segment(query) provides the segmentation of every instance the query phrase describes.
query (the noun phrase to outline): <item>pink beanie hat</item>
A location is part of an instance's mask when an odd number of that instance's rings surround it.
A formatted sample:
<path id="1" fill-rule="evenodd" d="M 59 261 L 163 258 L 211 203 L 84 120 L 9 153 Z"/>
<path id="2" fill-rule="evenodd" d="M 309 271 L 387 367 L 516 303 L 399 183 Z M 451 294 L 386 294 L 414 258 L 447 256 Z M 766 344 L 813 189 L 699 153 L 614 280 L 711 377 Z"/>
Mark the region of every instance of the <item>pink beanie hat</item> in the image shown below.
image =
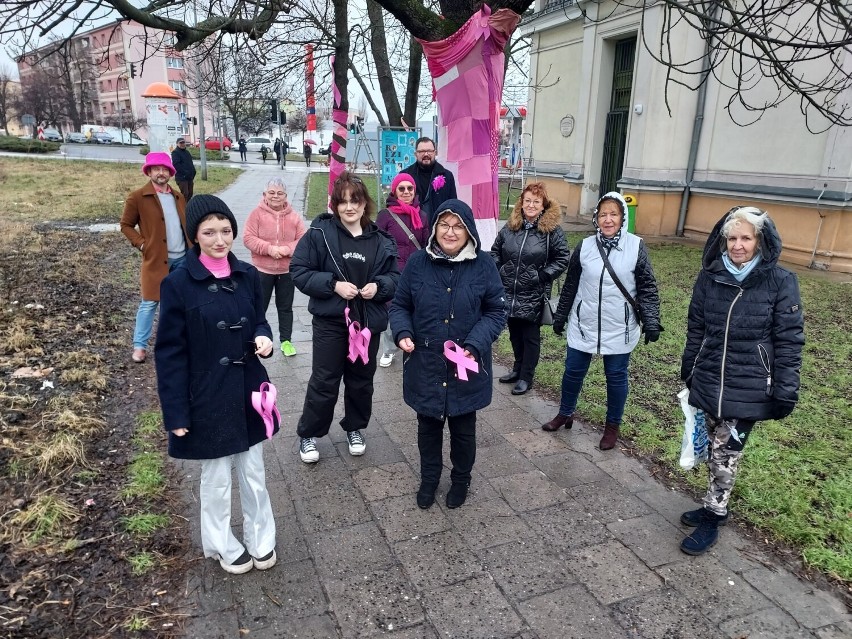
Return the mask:
<path id="1" fill-rule="evenodd" d="M 169 171 L 171 176 L 174 176 L 176 172 L 173 166 L 170 155 L 164 152 L 151 152 L 146 155 L 142 170 L 143 174 L 148 175 L 148 170 L 154 166 L 165 166 Z"/>
<path id="2" fill-rule="evenodd" d="M 403 182 L 410 182 L 415 188 L 415 194 L 416 192 L 416 184 L 414 178 L 410 175 L 406 173 L 400 173 L 392 180 L 390 190 L 394 194 L 399 184 Z"/>

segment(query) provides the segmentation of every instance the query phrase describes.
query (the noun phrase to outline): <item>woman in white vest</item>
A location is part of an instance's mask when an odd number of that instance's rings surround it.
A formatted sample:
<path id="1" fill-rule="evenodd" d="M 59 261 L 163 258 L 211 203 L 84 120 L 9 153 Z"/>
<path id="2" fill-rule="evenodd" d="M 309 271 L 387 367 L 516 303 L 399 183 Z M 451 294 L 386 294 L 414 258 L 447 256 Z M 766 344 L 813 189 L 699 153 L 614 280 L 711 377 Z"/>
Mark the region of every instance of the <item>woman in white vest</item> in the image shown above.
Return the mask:
<path id="1" fill-rule="evenodd" d="M 607 383 L 607 411 L 605 429 L 600 444 L 601 451 L 614 448 L 619 432 L 628 393 L 628 369 L 630 354 L 637 345 L 644 331 L 646 343 L 658 341 L 661 331 L 657 283 L 642 239 L 624 229 L 627 207 L 623 198 L 618 192 L 609 192 L 599 200 L 594 216 L 595 234 L 583 240 L 573 252 L 553 323 L 554 332 L 561 336 L 568 324 L 567 349 L 559 414 L 542 427 L 545 431 L 555 431 L 562 427 L 571 428 L 578 398 L 593 355 L 602 354 Z"/>

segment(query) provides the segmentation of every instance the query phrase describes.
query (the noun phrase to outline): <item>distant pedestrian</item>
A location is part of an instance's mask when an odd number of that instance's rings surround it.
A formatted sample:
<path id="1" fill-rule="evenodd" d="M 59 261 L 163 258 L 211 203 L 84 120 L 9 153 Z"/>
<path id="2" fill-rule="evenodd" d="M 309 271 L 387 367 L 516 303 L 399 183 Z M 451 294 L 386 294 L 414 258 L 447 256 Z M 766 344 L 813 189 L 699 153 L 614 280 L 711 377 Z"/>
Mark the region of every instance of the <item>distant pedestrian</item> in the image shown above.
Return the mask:
<path id="1" fill-rule="evenodd" d="M 393 297 L 399 277 L 393 240 L 370 220 L 376 208 L 362 180 L 344 171 L 334 183 L 330 200 L 330 213 L 323 213 L 316 217 L 298 244 L 290 266 L 295 286 L 309 297 L 308 309 L 312 316 L 313 343 L 312 370 L 297 431 L 300 440 L 299 457 L 304 463 L 315 463 L 320 459 L 315 438 L 327 436 L 332 421 L 342 378 L 344 386 L 344 415 L 340 423 L 346 434 L 350 456 L 364 455 L 366 444 L 362 431 L 367 428 L 372 412 L 373 381 L 380 335 L 387 325 L 387 304 Z"/>
<path id="2" fill-rule="evenodd" d="M 663 329 L 660 324 L 660 305 L 657 284 L 646 246 L 640 238 L 623 228 L 626 220 L 627 204 L 618 192 L 608 192 L 600 199 L 593 218 L 597 233 L 584 239 L 573 252 L 553 323 L 553 331 L 560 336 L 568 328 L 566 356 L 559 413 L 541 428 L 546 431 L 555 431 L 562 427 L 571 428 L 576 405 L 593 355 L 602 355 L 606 381 L 607 409 L 604 433 L 599 444 L 601 451 L 614 448 L 618 437 L 629 390 L 628 373 L 630 354 L 638 344 L 643 332 L 645 344 L 657 341 Z"/>
<path id="3" fill-rule="evenodd" d="M 421 211 L 416 193 L 413 179 L 408 173 L 400 173 L 393 179 L 386 202 L 386 208 L 379 212 L 376 222 L 377 226 L 393 237 L 397 247 L 397 261 L 400 272 L 403 271 L 410 256 L 426 246 L 431 229 L 425 216 Z M 382 334 L 379 367 L 388 367 L 392 364 L 397 347 L 393 339 L 392 326 L 388 327 Z"/>
<path id="4" fill-rule="evenodd" d="M 427 137 L 421 137 L 416 141 L 415 152 L 416 161 L 401 171 L 412 176 L 414 179 L 422 211 L 431 225 L 433 212 L 440 210 L 444 201 L 457 198 L 455 179 L 451 172 L 436 161 L 436 146 L 433 140 Z"/>
<path id="5" fill-rule="evenodd" d="M 138 308 L 133 338 L 132 361 L 139 363 L 146 361 L 148 344 L 160 298 L 160 283 L 170 272 L 184 260 L 187 247 L 192 245 L 186 232 L 185 199 L 180 192 L 171 188 L 167 182 L 175 173 L 169 153 L 153 152 L 146 155 L 142 171 L 150 180 L 146 185 L 130 193 L 125 203 L 120 223 L 121 231 L 142 255 L 140 277 L 142 298 Z"/>
<path id="6" fill-rule="evenodd" d="M 500 383 L 513 383 L 512 395 L 522 395 L 531 389 L 540 354 L 540 323 L 544 306 L 549 300 L 553 283 L 568 267 L 570 254 L 561 225 L 561 213 L 558 202 L 549 198 L 543 182 L 529 182 L 521 193 L 505 225 L 499 232 L 491 250 L 505 289 L 508 303 L 508 331 L 514 357 L 512 372 L 499 378 Z"/>
<path id="7" fill-rule="evenodd" d="M 176 140 L 176 147 L 171 154 L 172 162 L 175 169 L 175 181 L 186 201 L 188 203 L 192 197 L 194 188 L 194 179 L 196 172 L 192 157 L 186 146 L 185 138 L 181 137 Z"/>
<path id="8" fill-rule="evenodd" d="M 260 202 L 247 218 L 243 243 L 251 251 L 253 265 L 258 269 L 264 300 L 264 313 L 268 308 L 274 290 L 277 311 L 281 349 L 285 356 L 290 357 L 297 353 L 292 343 L 294 284 L 289 271 L 291 260 L 297 244 L 306 231 L 301 215 L 293 209 L 287 198 L 287 190 L 282 178 L 276 177 L 268 181 Z"/>
<path id="9" fill-rule="evenodd" d="M 269 357 L 273 352 L 272 333 L 264 315 L 260 282 L 255 268 L 237 259 L 230 250 L 237 233 L 237 221 L 223 200 L 211 195 L 198 195 L 187 207 L 187 233 L 196 245 L 188 250 L 185 263 L 162 282 L 162 309 L 156 341 L 156 366 L 159 396 L 170 457 L 201 461 L 199 498 L 203 556 L 218 558 L 221 568 L 230 574 L 242 574 L 254 568 L 265 570 L 276 564 L 276 527 L 266 483 L 262 443 L 281 428 L 273 400 L 260 394 L 270 379 L 259 357 Z M 240 495 L 242 542 L 236 538 L 231 527 L 232 467 L 236 467 Z M 254 408 L 252 393 L 259 393 L 260 409 Z"/>
<path id="10" fill-rule="evenodd" d="M 747 439 L 757 421 L 786 418 L 798 402 L 804 338 L 804 321 L 797 275 L 777 264 L 782 250 L 781 239 L 774 224 L 765 211 L 754 207 L 734 207 L 719 220 L 707 240 L 688 311 L 686 343 L 682 357 L 681 378 L 690 390 L 689 403 L 703 411 L 710 444 L 708 489 L 703 499 L 703 507 L 681 514 L 681 522 L 696 529 L 681 542 L 680 550 L 691 555 L 701 555 L 717 542 L 719 526 L 728 522 L 728 506 Z"/>
<path id="11" fill-rule="evenodd" d="M 282 149 L 281 146 L 281 138 L 276 138 L 273 146 L 273 150 L 275 154 L 277 163 L 280 163 L 281 157 L 281 153 Z"/>
<path id="12" fill-rule="evenodd" d="M 432 224 L 428 244 L 409 259 L 390 309 L 390 319 L 395 341 L 404 352 L 403 373 L 404 402 L 417 412 L 421 483 L 415 500 L 424 510 L 433 504 L 443 467 L 442 454 L 444 425 L 447 421 L 450 434 L 451 485 L 446 498 L 447 508 L 459 508 L 466 500 L 476 453 L 476 411 L 490 405 L 492 396 L 492 345 L 504 327 L 506 317 L 505 292 L 493 259 L 482 251 L 471 208 L 457 199 L 444 201 Z"/>
<path id="13" fill-rule="evenodd" d="M 238 141 L 238 147 L 240 155 L 241 162 L 247 162 L 247 146 L 245 138 L 241 135 Z"/>
<path id="14" fill-rule="evenodd" d="M 312 149 L 310 144 L 304 142 L 303 147 L 303 154 L 305 158 L 306 164 L 308 166 L 310 166 L 312 153 Z"/>

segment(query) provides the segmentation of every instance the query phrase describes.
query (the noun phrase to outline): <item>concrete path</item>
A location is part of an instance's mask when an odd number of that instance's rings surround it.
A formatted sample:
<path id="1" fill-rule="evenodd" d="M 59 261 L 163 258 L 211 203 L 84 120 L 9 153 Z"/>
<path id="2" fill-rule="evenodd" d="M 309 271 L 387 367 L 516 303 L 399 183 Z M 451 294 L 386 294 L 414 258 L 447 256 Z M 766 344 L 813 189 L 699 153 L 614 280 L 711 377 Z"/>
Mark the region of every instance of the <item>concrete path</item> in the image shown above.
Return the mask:
<path id="1" fill-rule="evenodd" d="M 308 467 L 299 460 L 295 430 L 311 369 L 311 330 L 306 298 L 297 292 L 294 340 L 299 355 L 285 360 L 279 350 L 267 366 L 277 388 L 285 428 L 266 448 L 267 478 L 278 528 L 278 564 L 269 571 L 230 576 L 214 561 L 201 558 L 197 505 L 199 464 L 180 463 L 192 509 L 186 513 L 194 544 L 188 587 L 188 638 L 323 638 L 390 636 L 402 639 L 450 637 L 547 639 L 694 638 L 837 639 L 852 636 L 852 618 L 837 595 L 802 581 L 779 565 L 758 545 L 726 526 L 715 549 L 698 559 L 679 552 L 678 545 L 687 530 L 678 523 L 681 511 L 697 507 L 693 500 L 656 482 L 640 463 L 616 450 L 603 452 L 596 447 L 601 433 L 583 424 L 550 435 L 539 428 L 557 413 L 557 405 L 534 394 L 512 397 L 508 385 L 495 384 L 494 403 L 478 417 L 478 452 L 469 501 L 452 511 L 443 505 L 449 480 L 446 469 L 435 506 L 424 512 L 414 504 L 419 474 L 415 414 L 402 402 L 401 361 L 376 372 L 373 418 L 366 432 L 367 452 L 363 457 L 350 457 L 339 421 L 343 405 L 339 403 L 329 437 L 319 440 L 320 463 Z M 282 174 L 273 167 L 253 166 L 222 195 L 241 223 L 258 201 L 269 175 Z M 289 166 L 283 173 L 295 209 L 302 210 L 307 168 Z M 235 253 L 248 260 L 240 236 Z M 235 504 L 233 522 L 242 522 Z M 506 371 L 496 366 L 495 377 Z"/>

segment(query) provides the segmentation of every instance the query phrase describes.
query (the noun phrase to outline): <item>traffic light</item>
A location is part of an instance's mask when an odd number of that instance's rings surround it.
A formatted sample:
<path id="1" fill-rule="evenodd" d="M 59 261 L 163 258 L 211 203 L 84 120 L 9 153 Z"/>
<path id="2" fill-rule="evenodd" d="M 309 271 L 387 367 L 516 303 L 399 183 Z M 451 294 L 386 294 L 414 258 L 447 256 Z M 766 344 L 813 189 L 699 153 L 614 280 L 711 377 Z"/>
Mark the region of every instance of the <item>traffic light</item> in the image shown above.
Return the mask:
<path id="1" fill-rule="evenodd" d="M 279 118 L 279 123 L 282 124 L 286 124 L 286 112 L 282 110 L 281 110 L 279 114 L 280 120 Z"/>
<path id="2" fill-rule="evenodd" d="M 277 117 L 279 113 L 278 104 L 277 100 L 274 99 L 269 101 L 270 111 L 270 118 L 272 122 L 277 122 Z"/>
<path id="3" fill-rule="evenodd" d="M 136 64 L 131 62 L 129 65 L 129 72 L 130 78 L 135 78 L 136 76 Z"/>

